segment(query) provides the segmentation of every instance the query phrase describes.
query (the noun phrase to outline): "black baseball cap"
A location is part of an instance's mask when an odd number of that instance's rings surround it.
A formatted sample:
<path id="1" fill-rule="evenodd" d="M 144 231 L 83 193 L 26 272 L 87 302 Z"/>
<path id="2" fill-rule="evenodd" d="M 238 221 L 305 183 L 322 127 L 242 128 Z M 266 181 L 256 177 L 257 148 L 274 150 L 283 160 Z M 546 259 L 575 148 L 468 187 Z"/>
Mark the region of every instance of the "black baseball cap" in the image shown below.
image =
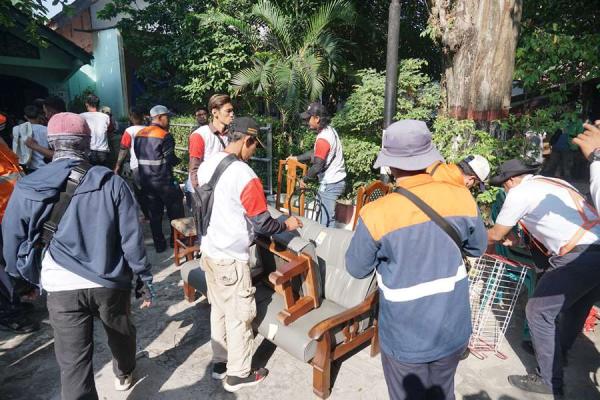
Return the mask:
<path id="1" fill-rule="evenodd" d="M 249 117 L 238 117 L 233 120 L 229 127 L 232 132 L 239 132 L 251 136 L 253 136 L 262 147 L 265 148 L 264 144 L 261 141 L 258 136 L 260 131 L 260 127 L 254 119 Z"/>
<path id="2" fill-rule="evenodd" d="M 328 113 L 326 109 L 321 103 L 317 102 L 310 103 L 306 111 L 300 114 L 300 116 L 303 120 L 307 120 L 308 119 L 312 116 L 317 116 L 321 117 L 328 116 Z"/>
<path id="3" fill-rule="evenodd" d="M 490 185 L 495 186 L 502 186 L 502 184 L 508 180 L 513 177 L 522 175 L 527 174 L 533 174 L 537 172 L 540 168 L 542 164 L 528 164 L 521 160 L 517 159 L 512 159 L 505 162 L 499 167 L 497 172 L 495 176 L 491 177 L 489 181 Z"/>

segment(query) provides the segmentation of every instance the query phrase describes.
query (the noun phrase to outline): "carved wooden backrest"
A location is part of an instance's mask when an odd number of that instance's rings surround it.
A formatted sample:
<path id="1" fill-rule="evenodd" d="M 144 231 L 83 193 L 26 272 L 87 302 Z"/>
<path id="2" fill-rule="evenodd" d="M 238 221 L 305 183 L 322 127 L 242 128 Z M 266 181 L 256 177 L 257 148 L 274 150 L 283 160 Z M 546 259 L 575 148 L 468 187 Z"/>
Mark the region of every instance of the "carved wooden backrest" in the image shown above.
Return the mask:
<path id="1" fill-rule="evenodd" d="M 275 206 L 278 211 L 282 211 L 283 207 L 288 210 L 293 214 L 301 216 L 304 216 L 305 210 L 305 193 L 295 190 L 298 179 L 299 179 L 305 176 L 308 170 L 308 166 L 295 160 L 280 160 L 279 165 L 277 179 L 277 183 L 276 202 Z M 294 204 L 293 198 L 296 193 L 298 196 L 298 205 Z M 285 179 L 285 196 L 282 195 L 284 181 Z"/>
<path id="2" fill-rule="evenodd" d="M 360 211 L 363 206 L 384 196 L 391 192 L 392 186 L 378 180 L 360 188 L 357 194 L 356 206 L 354 219 L 353 226 L 353 230 L 355 229 L 358 221 Z"/>

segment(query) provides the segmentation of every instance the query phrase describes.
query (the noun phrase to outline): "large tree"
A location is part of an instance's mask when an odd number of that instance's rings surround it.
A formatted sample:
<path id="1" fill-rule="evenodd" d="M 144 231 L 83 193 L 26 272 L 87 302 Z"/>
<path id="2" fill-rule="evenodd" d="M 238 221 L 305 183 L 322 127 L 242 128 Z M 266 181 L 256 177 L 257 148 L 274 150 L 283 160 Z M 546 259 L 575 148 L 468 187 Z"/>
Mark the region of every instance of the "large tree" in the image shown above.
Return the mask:
<path id="1" fill-rule="evenodd" d="M 430 7 L 429 33 L 441 43 L 444 65 L 444 73 L 442 79 L 443 110 L 448 116 L 459 119 L 470 119 L 483 122 L 499 119 L 507 115 L 510 105 L 515 55 L 522 10 L 522 0 L 428 0 Z"/>

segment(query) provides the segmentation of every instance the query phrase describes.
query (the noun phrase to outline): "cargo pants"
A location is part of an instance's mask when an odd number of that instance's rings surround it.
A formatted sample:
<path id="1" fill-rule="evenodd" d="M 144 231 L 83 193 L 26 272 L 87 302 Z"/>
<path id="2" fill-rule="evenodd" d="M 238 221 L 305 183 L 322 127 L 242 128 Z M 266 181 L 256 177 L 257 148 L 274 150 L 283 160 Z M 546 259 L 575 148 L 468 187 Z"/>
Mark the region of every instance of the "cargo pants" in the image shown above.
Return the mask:
<path id="1" fill-rule="evenodd" d="M 211 344 L 213 352 L 213 363 L 227 362 L 227 376 L 246 377 L 250 374 L 253 351 L 253 333 L 251 324 L 256 315 L 256 305 L 254 295 L 256 289 L 252 284 L 249 263 L 231 259 L 215 259 L 208 257 L 203 254 L 201 258 L 201 267 L 205 272 L 208 291 L 208 300 L 211 305 Z"/>

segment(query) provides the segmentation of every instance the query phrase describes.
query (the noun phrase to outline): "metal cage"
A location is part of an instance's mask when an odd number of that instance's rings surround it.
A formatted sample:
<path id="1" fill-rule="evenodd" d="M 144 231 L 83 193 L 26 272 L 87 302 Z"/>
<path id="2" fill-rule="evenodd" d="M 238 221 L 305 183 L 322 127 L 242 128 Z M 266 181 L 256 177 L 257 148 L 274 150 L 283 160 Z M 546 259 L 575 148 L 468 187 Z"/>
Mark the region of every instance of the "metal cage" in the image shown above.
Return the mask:
<path id="1" fill-rule="evenodd" d="M 484 255 L 474 262 L 469 272 L 469 289 L 473 331 L 469 343 L 469 348 L 472 354 L 481 359 L 486 357 L 484 353 L 491 352 L 503 359 L 507 358 L 499 349 L 503 341 L 519 295 L 525 279 L 528 267 L 515 264 L 498 256 Z"/>

